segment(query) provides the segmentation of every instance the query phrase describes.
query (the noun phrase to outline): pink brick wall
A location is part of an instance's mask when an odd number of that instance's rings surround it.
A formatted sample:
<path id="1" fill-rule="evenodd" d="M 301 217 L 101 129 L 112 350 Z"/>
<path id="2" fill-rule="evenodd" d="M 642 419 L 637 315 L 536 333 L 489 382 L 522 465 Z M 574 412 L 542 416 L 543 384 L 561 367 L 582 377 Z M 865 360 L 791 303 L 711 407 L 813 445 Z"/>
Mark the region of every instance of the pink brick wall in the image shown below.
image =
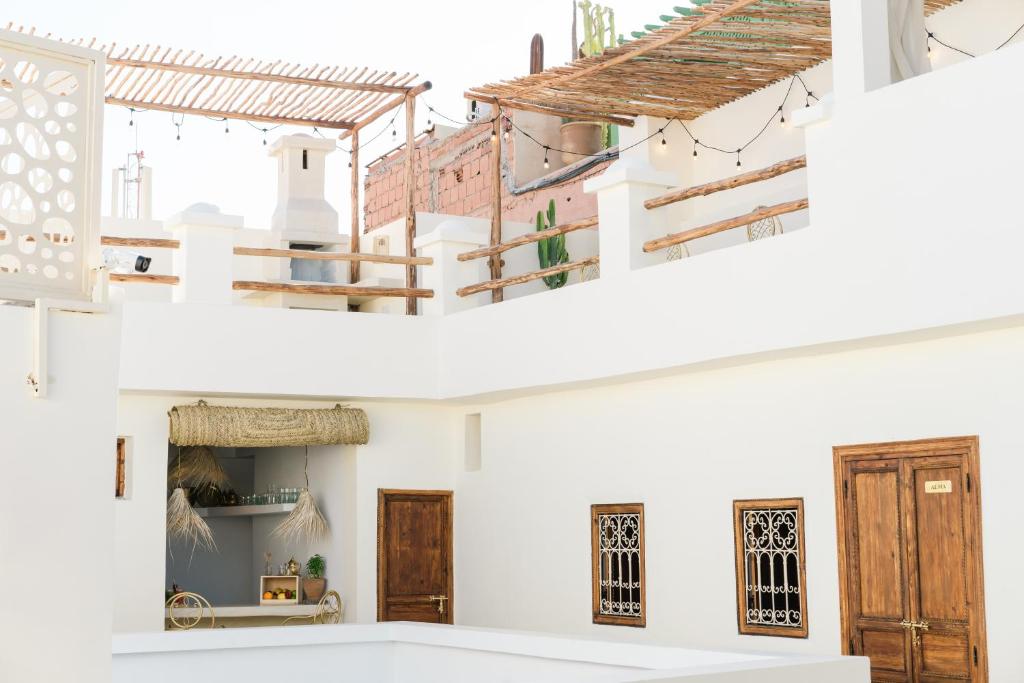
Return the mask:
<path id="1" fill-rule="evenodd" d="M 476 217 L 490 217 L 491 171 L 490 126 L 468 126 L 440 141 L 428 136 L 420 140 L 415 147 L 416 183 L 416 207 L 417 211 Z M 510 182 L 514 153 L 513 145 L 503 142 L 502 177 L 502 206 L 504 220 L 532 222 L 538 210 L 545 209 L 550 198 L 556 200 L 559 224 L 590 217 L 597 214 L 596 196 L 583 194 L 582 184 L 585 179 L 602 173 L 610 162 L 599 164 L 584 173 L 561 184 L 516 196 L 511 193 Z M 404 170 L 405 150 L 401 149 L 371 165 L 364 186 L 364 225 L 367 232 L 404 216 L 405 189 Z"/>

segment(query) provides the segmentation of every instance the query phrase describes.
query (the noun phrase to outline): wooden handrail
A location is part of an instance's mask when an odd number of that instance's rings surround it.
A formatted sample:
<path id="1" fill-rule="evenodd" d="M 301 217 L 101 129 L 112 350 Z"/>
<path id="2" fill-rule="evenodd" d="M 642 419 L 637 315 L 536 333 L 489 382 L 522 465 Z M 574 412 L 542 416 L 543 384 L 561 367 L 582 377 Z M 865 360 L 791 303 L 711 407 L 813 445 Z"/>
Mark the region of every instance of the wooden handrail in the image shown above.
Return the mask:
<path id="1" fill-rule="evenodd" d="M 434 298 L 434 290 L 414 288 L 325 284 L 313 283 L 308 284 L 286 283 L 278 283 L 255 281 L 233 281 L 233 290 L 327 295 L 346 296 L 371 296 L 415 298 Z"/>
<path id="2" fill-rule="evenodd" d="M 240 247 L 234 247 L 234 255 L 291 258 L 314 260 L 364 262 L 405 265 L 433 265 L 433 257 L 398 256 L 357 253 L 327 252 L 305 250 Z"/>
<path id="3" fill-rule="evenodd" d="M 101 245 L 143 248 L 159 248 L 176 249 L 180 248 L 180 241 L 171 239 L 147 238 L 137 238 L 106 236 L 101 236 Z"/>
<path id="4" fill-rule="evenodd" d="M 738 227 L 747 225 L 763 219 L 797 211 L 807 208 L 809 200 L 805 198 L 757 209 L 749 213 L 678 233 L 645 242 L 643 246 L 643 252 L 648 253 Z"/>
<path id="5" fill-rule="evenodd" d="M 525 234 L 493 246 L 485 247 L 462 253 L 457 256 L 458 261 L 467 261 L 496 255 L 516 247 L 521 246 L 566 233 L 595 226 L 599 223 L 597 216 L 543 230 Z"/>
<path id="6" fill-rule="evenodd" d="M 599 257 L 596 256 L 516 276 L 500 279 L 487 281 L 458 289 L 456 295 L 463 297 L 478 293 L 524 283 L 569 271 L 585 266 L 599 263 Z"/>
<path id="7" fill-rule="evenodd" d="M 115 282 L 128 282 L 158 284 L 176 285 L 180 283 L 180 277 L 171 275 L 162 275 L 138 273 L 110 273 L 110 281 Z"/>
<path id="8" fill-rule="evenodd" d="M 644 201 L 645 209 L 653 209 L 696 197 L 703 196 L 773 178 L 806 167 L 806 156 L 801 156 L 780 162 L 768 167 L 685 189 L 677 189 L 660 196 Z"/>

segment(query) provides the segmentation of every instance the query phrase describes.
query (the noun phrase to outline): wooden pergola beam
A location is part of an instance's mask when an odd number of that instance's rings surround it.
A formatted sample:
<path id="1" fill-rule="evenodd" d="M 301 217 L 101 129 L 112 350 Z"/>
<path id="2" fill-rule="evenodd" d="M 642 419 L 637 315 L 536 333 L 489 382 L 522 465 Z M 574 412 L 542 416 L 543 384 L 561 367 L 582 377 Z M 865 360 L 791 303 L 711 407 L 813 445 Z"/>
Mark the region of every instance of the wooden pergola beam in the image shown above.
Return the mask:
<path id="1" fill-rule="evenodd" d="M 659 49 L 668 45 L 740 11 L 750 5 L 756 4 L 762 0 L 735 0 L 731 5 L 716 12 L 712 12 L 676 31 L 666 32 L 663 36 L 643 44 L 632 50 L 627 49 L 612 58 L 601 60 L 589 66 L 562 74 L 550 79 L 532 84 L 518 90 L 515 97 L 521 99 L 535 90 L 557 86 L 638 58 L 649 52 Z"/>
<path id="2" fill-rule="evenodd" d="M 495 106 L 491 132 L 491 162 L 490 166 L 491 176 L 491 210 L 490 247 L 500 245 L 502 240 L 501 151 L 501 117 L 499 108 Z M 490 257 L 489 266 L 492 280 L 500 280 L 502 272 L 502 261 L 500 254 L 496 253 Z M 499 287 L 492 289 L 492 303 L 498 303 L 503 301 L 503 290 Z"/>
<path id="3" fill-rule="evenodd" d="M 415 128 L 414 130 L 416 96 L 410 91 L 406 96 L 405 109 L 406 129 L 405 188 L 406 220 L 405 241 L 406 257 L 415 257 L 414 241 L 416 236 L 416 223 L 415 200 L 416 193 L 415 160 Z M 417 281 L 416 265 L 410 264 L 406 266 L 406 288 L 413 291 L 416 287 Z M 418 302 L 416 297 L 410 295 L 406 300 L 406 314 L 411 315 L 418 315 Z"/>
<path id="4" fill-rule="evenodd" d="M 426 81 L 414 87 L 405 95 L 394 98 L 387 103 L 379 108 L 370 115 L 363 118 L 349 131 L 344 132 L 339 135 L 339 140 L 344 140 L 355 132 L 366 127 L 386 114 L 392 111 L 406 102 L 409 96 L 414 98 L 423 93 L 429 91 L 432 87 L 431 81 Z"/>
<path id="5" fill-rule="evenodd" d="M 141 109 L 164 111 L 173 113 L 190 114 L 220 118 L 277 124 L 283 124 L 331 129 L 352 129 L 356 125 L 352 122 L 295 118 L 268 115 L 248 114 L 230 110 L 214 110 L 136 100 L 107 97 L 105 103 Z"/>
<path id="6" fill-rule="evenodd" d="M 496 99 L 492 97 L 480 95 L 472 91 L 468 91 L 463 94 L 465 98 L 493 104 L 496 108 L 505 108 L 514 109 L 578 120 L 595 121 L 628 127 L 633 127 L 635 124 L 634 119 L 626 117 L 607 114 L 599 114 L 568 108 L 540 105 L 529 102 L 523 102 L 516 99 Z"/>
<path id="7" fill-rule="evenodd" d="M 360 238 L 360 205 L 359 200 L 360 196 L 359 155 L 359 135 L 358 130 L 352 130 L 351 151 L 349 166 L 350 170 L 350 209 L 351 213 L 350 236 L 350 251 L 354 254 L 359 253 L 361 249 Z M 357 283 L 360 278 L 360 264 L 358 260 L 352 260 L 349 267 L 351 284 Z"/>
<path id="8" fill-rule="evenodd" d="M 106 61 L 108 65 L 155 70 L 233 79 L 315 86 L 321 88 L 402 94 L 412 90 L 414 86 L 405 86 L 369 83 L 354 81 L 334 81 L 322 79 L 216 68 L 166 62 L 108 57 Z"/>

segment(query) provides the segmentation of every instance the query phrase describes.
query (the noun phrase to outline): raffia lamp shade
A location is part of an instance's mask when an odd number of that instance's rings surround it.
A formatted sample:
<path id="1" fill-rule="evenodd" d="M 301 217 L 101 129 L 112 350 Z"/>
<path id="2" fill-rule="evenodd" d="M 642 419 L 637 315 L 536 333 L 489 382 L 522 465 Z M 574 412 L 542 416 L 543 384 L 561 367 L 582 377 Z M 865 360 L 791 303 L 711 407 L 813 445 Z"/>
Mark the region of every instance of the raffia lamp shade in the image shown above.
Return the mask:
<path id="1" fill-rule="evenodd" d="M 368 443 L 369 433 L 368 418 L 363 410 L 338 405 L 331 409 L 297 409 L 212 406 L 203 401 L 193 405 L 175 406 L 170 411 L 170 442 L 180 446 L 254 447 L 306 446 L 319 445 L 348 444 L 362 445 Z"/>

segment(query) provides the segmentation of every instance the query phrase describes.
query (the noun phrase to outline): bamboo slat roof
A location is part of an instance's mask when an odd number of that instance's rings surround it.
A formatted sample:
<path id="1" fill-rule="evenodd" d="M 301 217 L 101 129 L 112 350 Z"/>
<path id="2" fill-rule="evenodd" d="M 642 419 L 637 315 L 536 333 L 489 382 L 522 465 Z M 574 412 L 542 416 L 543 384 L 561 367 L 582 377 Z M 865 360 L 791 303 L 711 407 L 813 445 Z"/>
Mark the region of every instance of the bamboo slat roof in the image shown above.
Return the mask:
<path id="1" fill-rule="evenodd" d="M 624 123 L 639 115 L 691 119 L 813 66 L 831 57 L 830 9 L 828 0 L 713 0 L 692 9 L 688 15 L 672 19 L 664 27 L 601 54 L 517 79 L 475 87 L 466 93 L 466 98 L 497 103 L 507 108 L 531 110 L 574 118 L 585 118 Z M 928 15 L 960 0 L 926 0 Z"/>
<path id="2" fill-rule="evenodd" d="M 347 130 L 358 129 L 400 105 L 410 92 L 429 89 L 429 83 L 415 83 L 417 74 L 384 71 L 361 67 L 344 67 L 315 64 L 309 66 L 277 60 L 263 60 L 233 56 L 209 56 L 201 52 L 147 44 L 128 47 L 100 44 L 94 38 L 65 41 L 71 44 L 100 50 L 106 54 L 105 98 L 107 103 L 145 110 L 156 110 L 273 124 L 285 124 Z M 35 35 L 35 30 L 8 24 L 5 29 Z M 60 40 L 48 34 L 42 37 Z"/>

